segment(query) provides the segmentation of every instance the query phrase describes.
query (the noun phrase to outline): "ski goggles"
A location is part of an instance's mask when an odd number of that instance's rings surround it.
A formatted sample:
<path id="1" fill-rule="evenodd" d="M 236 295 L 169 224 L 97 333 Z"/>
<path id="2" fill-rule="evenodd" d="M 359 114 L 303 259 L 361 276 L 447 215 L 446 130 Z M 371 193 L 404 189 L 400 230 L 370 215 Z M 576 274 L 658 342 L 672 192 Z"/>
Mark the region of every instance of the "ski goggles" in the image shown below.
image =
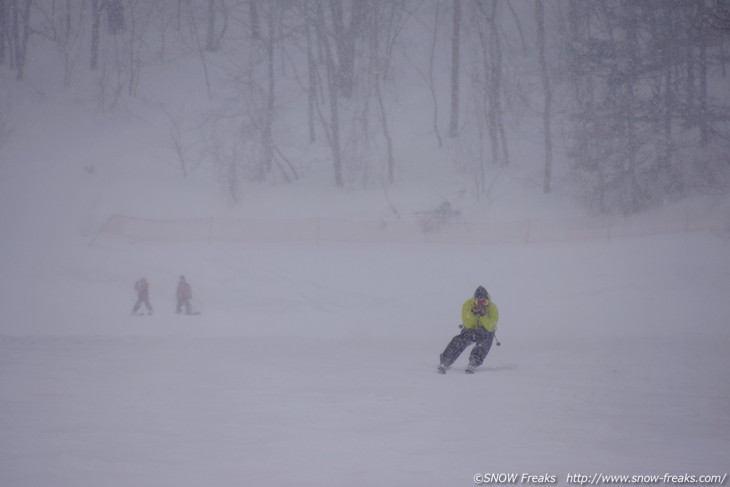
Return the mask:
<path id="1" fill-rule="evenodd" d="M 488 299 L 475 299 L 475 303 L 478 305 L 483 306 L 481 305 L 486 306 L 488 303 Z"/>

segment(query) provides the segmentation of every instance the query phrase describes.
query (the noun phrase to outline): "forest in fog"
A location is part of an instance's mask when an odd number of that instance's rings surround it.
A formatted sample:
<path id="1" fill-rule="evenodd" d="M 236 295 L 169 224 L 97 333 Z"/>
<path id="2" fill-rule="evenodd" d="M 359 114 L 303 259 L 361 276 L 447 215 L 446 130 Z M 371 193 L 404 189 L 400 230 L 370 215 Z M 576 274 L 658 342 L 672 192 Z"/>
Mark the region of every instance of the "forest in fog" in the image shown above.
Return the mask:
<path id="1" fill-rule="evenodd" d="M 516 147 L 527 138 L 539 140 L 540 190 L 548 194 L 560 184 L 570 185 L 586 206 L 595 212 L 632 214 L 689 195 L 727 192 L 730 182 L 728 107 L 730 95 L 730 0 L 0 0 L 0 151 L 14 130 L 14 111 L 5 109 L 20 89 L 51 99 L 73 91 L 91 112 L 107 114 L 123 110 L 133 99 L 152 99 L 169 124 L 169 138 L 183 176 L 196 177 L 192 168 L 205 165 L 215 169 L 222 189 L 234 204 L 241 198 L 240 183 L 253 180 L 285 185 L 305 177 L 310 167 L 292 141 L 312 147 L 312 158 L 327 163 L 334 187 L 386 187 L 404 176 L 400 170 L 409 127 L 401 113 L 410 96 L 417 100 L 434 144 L 449 151 L 452 170 L 471 179 L 476 196 L 489 191 L 491 169 L 512 164 Z M 149 73 L 166 66 L 173 70 L 184 61 L 195 68 L 182 71 L 180 82 L 202 85 L 200 101 L 150 95 Z M 157 93 L 175 93 L 174 86 L 156 86 Z"/>

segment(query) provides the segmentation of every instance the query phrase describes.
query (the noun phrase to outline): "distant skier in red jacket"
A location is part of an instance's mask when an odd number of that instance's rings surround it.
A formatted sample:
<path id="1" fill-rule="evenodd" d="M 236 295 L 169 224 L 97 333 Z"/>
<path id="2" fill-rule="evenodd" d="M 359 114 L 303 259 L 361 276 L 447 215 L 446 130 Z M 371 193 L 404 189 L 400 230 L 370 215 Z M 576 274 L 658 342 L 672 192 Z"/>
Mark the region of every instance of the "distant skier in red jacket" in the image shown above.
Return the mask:
<path id="1" fill-rule="evenodd" d="M 143 303 L 146 308 L 149 316 L 153 313 L 152 307 L 149 301 L 149 286 L 146 278 L 140 278 L 137 282 L 136 280 L 134 287 L 137 292 L 137 300 L 133 308 L 132 313 L 134 315 L 142 315 L 143 313 L 139 312 L 139 309 Z"/>
<path id="2" fill-rule="evenodd" d="M 192 293 L 191 286 L 186 281 L 184 276 L 180 276 L 177 288 L 176 294 L 177 302 L 176 313 L 181 313 L 183 305 L 185 308 L 185 314 L 192 314 L 191 306 L 190 302 L 192 298 Z"/>

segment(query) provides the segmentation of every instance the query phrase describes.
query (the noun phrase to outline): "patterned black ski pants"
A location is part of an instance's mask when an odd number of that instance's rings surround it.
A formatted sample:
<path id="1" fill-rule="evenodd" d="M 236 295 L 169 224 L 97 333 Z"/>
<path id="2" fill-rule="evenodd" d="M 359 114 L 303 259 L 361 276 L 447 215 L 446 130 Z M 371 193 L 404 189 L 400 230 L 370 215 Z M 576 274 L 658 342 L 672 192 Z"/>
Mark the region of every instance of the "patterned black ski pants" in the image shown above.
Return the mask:
<path id="1" fill-rule="evenodd" d="M 440 363 L 445 367 L 451 366 L 466 348 L 472 343 L 477 343 L 470 353 L 469 364 L 474 367 L 480 366 L 486 357 L 492 345 L 495 334 L 480 326 L 479 327 L 468 329 L 466 328 L 462 329 L 461 333 L 453 338 L 440 356 Z"/>

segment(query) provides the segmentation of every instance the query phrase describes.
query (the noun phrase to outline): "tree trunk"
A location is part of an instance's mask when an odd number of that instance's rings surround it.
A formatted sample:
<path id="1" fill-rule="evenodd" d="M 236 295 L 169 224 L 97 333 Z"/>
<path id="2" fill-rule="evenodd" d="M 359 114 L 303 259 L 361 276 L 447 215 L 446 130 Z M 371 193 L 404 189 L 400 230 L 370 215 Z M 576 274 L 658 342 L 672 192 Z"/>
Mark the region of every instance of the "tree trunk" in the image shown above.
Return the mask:
<path id="1" fill-rule="evenodd" d="M 628 190 L 630 202 L 630 211 L 635 212 L 639 210 L 642 202 L 641 186 L 638 179 L 638 154 L 640 143 L 637 132 L 635 108 L 636 104 L 636 91 L 634 87 L 638 78 L 638 68 L 641 63 L 637 49 L 629 49 L 629 60 L 627 64 L 625 106 L 627 149 Z M 630 15 L 627 21 L 626 32 L 628 46 L 639 46 L 639 29 L 637 17 Z"/>
<path id="2" fill-rule="evenodd" d="M 490 91 L 492 95 L 493 104 L 495 115 L 496 126 L 500 141 L 500 145 L 502 150 L 502 164 L 509 165 L 510 159 L 504 121 L 504 115 L 501 101 L 502 99 L 502 44 L 498 27 L 497 18 L 497 14 L 498 0 L 492 0 L 491 30 L 492 34 L 492 86 Z"/>
<path id="3" fill-rule="evenodd" d="M 17 65 L 17 53 L 20 43 L 20 34 L 18 8 L 18 0 L 9 0 L 8 9 L 9 30 L 7 39 L 8 39 L 10 67 L 12 69 L 16 69 Z"/>
<path id="4" fill-rule="evenodd" d="M 22 25 L 18 25 L 17 28 L 18 29 L 16 38 L 18 42 L 16 49 L 16 71 L 18 80 L 23 80 L 24 72 L 27 56 L 27 48 L 30 31 L 30 16 L 32 0 L 26 0 L 25 4 L 25 8 L 22 14 Z"/>
<path id="5" fill-rule="evenodd" d="M 707 61 L 707 33 L 704 21 L 698 28 L 699 60 L 699 88 L 698 115 L 700 131 L 700 146 L 706 146 L 709 142 L 710 138 L 709 131 L 708 96 Z M 706 14 L 704 8 L 700 6 L 699 18 L 704 18 Z"/>
<path id="6" fill-rule="evenodd" d="M 484 79 L 484 88 L 481 94 L 481 107 L 482 109 L 491 152 L 491 164 L 497 164 L 499 159 L 499 135 L 497 117 L 494 96 L 495 87 L 493 82 L 492 67 L 492 62 L 490 59 L 490 55 L 493 51 L 490 46 L 483 28 L 479 24 L 478 31 L 482 56 Z M 482 13 L 487 20 L 489 16 L 481 8 L 481 4 L 479 4 Z M 483 166 L 484 162 L 483 157 L 480 157 L 480 166 Z M 484 175 L 484 168 L 480 167 L 481 174 Z M 480 145 L 482 139 L 480 126 Z M 485 22 L 485 25 L 489 26 L 491 22 Z"/>
<path id="7" fill-rule="evenodd" d="M 544 149 L 545 153 L 543 191 L 547 194 L 551 192 L 552 169 L 552 145 L 551 122 L 551 109 L 552 97 L 549 74 L 547 67 L 545 51 L 545 27 L 544 10 L 542 0 L 535 0 L 537 28 L 539 60 L 541 71 L 544 99 L 543 119 Z"/>
<path id="8" fill-rule="evenodd" d="M 258 0 L 249 0 L 249 9 L 251 29 L 251 35 L 253 39 L 260 39 L 261 35 L 259 18 L 258 11 L 258 5 L 257 7 Z"/>
<path id="9" fill-rule="evenodd" d="M 107 16 L 109 31 L 112 34 L 118 34 L 123 33 L 126 29 L 126 24 L 123 4 L 121 0 L 105 0 L 105 7 L 107 11 Z"/>
<path id="10" fill-rule="evenodd" d="M 337 59 L 335 65 L 337 69 L 337 86 L 342 97 L 348 99 L 352 98 L 354 92 L 355 76 L 355 49 L 357 40 L 360 35 L 363 23 L 368 16 L 370 5 L 366 0 L 359 0 L 352 3 L 349 22 L 345 23 L 345 13 L 343 7 L 343 0 L 329 0 L 331 18 L 332 18 Z"/>
<path id="11" fill-rule="evenodd" d="M 437 40 L 438 25 L 440 20 L 439 9 L 440 2 L 437 0 L 436 4 L 436 8 L 434 16 L 433 33 L 429 58 L 429 65 L 428 82 L 433 104 L 433 126 L 435 135 L 438 143 L 438 147 L 442 148 L 442 138 L 438 126 L 439 120 L 438 99 L 434 85 L 434 79 L 433 75 L 434 67 L 434 62 Z"/>
<path id="12" fill-rule="evenodd" d="M 218 46 L 217 39 L 215 31 L 215 4 L 216 0 L 208 0 L 208 18 L 206 36 L 206 50 L 210 52 L 214 52 L 218 50 Z"/>
<path id="13" fill-rule="evenodd" d="M 461 4 L 461 0 L 454 0 L 453 20 L 452 43 L 451 86 L 451 109 L 449 131 L 449 137 L 455 137 L 458 135 L 459 115 L 459 96 L 460 92 L 459 87 L 460 51 Z"/>
<path id="14" fill-rule="evenodd" d="M 5 65 L 6 61 L 6 52 L 7 30 L 7 9 L 6 0 L 0 0 L 0 66 Z"/>
<path id="15" fill-rule="evenodd" d="M 327 83 L 327 92 L 329 100 L 330 112 L 330 117 L 329 121 L 325 120 L 324 116 L 320 115 L 332 153 L 335 184 L 338 187 L 344 187 L 344 181 L 342 157 L 340 134 L 338 72 L 333 57 L 326 28 L 326 21 L 322 4 L 322 0 L 317 0 L 317 34 L 325 60 Z"/>
<path id="16" fill-rule="evenodd" d="M 195 42 L 199 57 L 200 57 L 204 75 L 206 86 L 207 95 L 209 100 L 213 100 L 213 97 L 207 63 L 203 46 L 195 23 L 192 9 L 191 0 L 186 1 L 188 21 L 190 32 Z"/>
<path id="17" fill-rule="evenodd" d="M 311 23 L 308 18 L 305 27 L 307 55 L 308 83 L 308 87 L 307 91 L 308 101 L 307 119 L 309 136 L 309 143 L 316 143 L 315 120 L 315 108 L 317 100 L 317 77 L 315 60 L 313 50 L 310 26 Z M 307 18 L 308 16 L 309 4 L 305 4 L 305 9 L 307 9 Z"/>
<path id="18" fill-rule="evenodd" d="M 95 70 L 98 66 L 99 49 L 100 39 L 101 13 L 101 0 L 92 0 L 92 26 L 91 49 L 90 69 Z"/>
<path id="19" fill-rule="evenodd" d="M 273 151 L 274 144 L 273 139 L 273 131 L 272 127 L 273 123 L 275 95 L 274 51 L 275 47 L 274 21 L 276 4 L 272 2 L 268 5 L 267 22 L 268 26 L 267 45 L 267 65 L 268 87 L 266 110 L 264 119 L 265 123 L 263 134 L 263 157 L 262 166 L 263 176 L 270 174 L 272 169 Z"/>
<path id="20" fill-rule="evenodd" d="M 382 13 L 376 10 L 370 18 L 369 35 L 370 56 L 371 60 L 371 70 L 374 74 L 373 79 L 375 94 L 380 116 L 380 123 L 386 142 L 387 168 L 387 181 L 391 185 L 394 181 L 395 162 L 393 152 L 393 139 L 390 132 L 385 102 L 382 91 L 382 82 L 386 77 L 388 62 L 386 62 L 387 54 L 381 57 L 381 49 L 388 54 L 389 50 L 387 46 L 382 49 L 381 45 L 393 40 L 383 28 L 379 24 L 379 17 Z M 387 15 L 392 19 L 393 15 Z M 385 41 L 381 44 L 381 38 Z"/>

